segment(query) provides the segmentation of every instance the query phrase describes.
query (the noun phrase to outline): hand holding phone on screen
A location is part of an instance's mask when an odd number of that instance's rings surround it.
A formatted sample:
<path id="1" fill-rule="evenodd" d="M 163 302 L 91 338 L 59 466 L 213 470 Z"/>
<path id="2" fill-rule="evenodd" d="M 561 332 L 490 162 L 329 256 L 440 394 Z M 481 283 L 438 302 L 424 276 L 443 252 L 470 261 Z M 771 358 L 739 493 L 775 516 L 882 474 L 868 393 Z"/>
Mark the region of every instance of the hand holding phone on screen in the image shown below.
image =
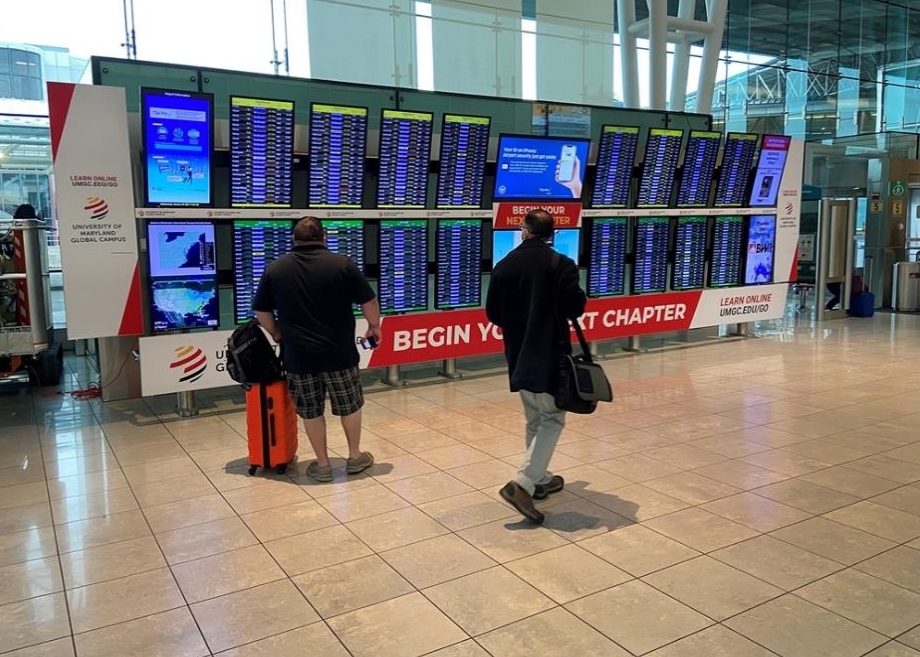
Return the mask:
<path id="1" fill-rule="evenodd" d="M 569 189 L 573 198 L 580 198 L 582 193 L 581 164 L 580 160 L 577 155 L 577 151 L 575 145 L 564 145 L 559 159 L 557 165 L 555 175 L 555 181 L 561 185 Z"/>

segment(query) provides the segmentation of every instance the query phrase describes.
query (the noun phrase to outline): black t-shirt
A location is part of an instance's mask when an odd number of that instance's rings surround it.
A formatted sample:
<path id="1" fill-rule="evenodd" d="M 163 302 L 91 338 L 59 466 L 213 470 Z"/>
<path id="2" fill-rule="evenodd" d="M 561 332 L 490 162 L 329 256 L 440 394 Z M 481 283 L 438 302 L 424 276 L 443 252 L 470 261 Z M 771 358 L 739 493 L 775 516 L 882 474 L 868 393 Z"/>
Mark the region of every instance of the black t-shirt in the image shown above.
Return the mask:
<path id="1" fill-rule="evenodd" d="M 355 340 L 355 319 L 352 304 L 363 304 L 376 298 L 374 292 L 354 262 L 345 256 L 332 253 L 322 245 L 300 245 L 266 267 L 254 298 L 253 309 L 257 311 L 275 312 L 282 337 L 282 357 L 286 370 L 293 374 L 303 374 L 336 371 L 356 366 L 360 362 Z"/>

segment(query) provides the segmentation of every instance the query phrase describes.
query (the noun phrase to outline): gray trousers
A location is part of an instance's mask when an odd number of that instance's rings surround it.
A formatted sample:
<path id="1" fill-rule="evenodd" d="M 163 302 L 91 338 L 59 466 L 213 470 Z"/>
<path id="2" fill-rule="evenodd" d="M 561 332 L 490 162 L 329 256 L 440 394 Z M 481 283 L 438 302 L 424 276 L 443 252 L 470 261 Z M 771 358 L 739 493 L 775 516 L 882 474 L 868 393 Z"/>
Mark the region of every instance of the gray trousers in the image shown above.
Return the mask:
<path id="1" fill-rule="evenodd" d="M 525 438 L 527 451 L 524 460 L 513 480 L 532 496 L 536 485 L 548 484 L 552 476 L 548 468 L 558 441 L 565 424 L 565 412 L 556 408 L 553 396 L 546 393 L 535 393 L 527 391 L 520 391 L 526 422 Z"/>

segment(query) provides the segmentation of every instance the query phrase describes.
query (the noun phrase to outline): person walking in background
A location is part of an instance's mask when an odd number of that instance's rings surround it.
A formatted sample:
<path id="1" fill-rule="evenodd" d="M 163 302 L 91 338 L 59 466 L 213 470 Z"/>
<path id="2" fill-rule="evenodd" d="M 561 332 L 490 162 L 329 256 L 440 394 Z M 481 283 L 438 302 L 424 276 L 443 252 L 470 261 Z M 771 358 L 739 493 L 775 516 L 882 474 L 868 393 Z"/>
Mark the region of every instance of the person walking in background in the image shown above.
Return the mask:
<path id="1" fill-rule="evenodd" d="M 253 307 L 257 319 L 281 347 L 281 354 L 291 393 L 316 457 L 307 467 L 306 474 L 318 482 L 333 481 L 333 472 L 328 456 L 325 417 L 325 398 L 329 395 L 333 414 L 340 417 L 348 445 L 347 474 L 357 474 L 372 466 L 374 459 L 372 453 L 360 451 L 360 443 L 364 398 L 358 365 L 360 360 L 354 338 L 355 330 L 354 304 L 359 304 L 369 326 L 365 339 L 380 340 L 380 310 L 375 294 L 355 263 L 345 256 L 332 253 L 326 247 L 324 227 L 318 218 L 307 217 L 300 220 L 293 229 L 293 251 L 266 266 L 254 298 Z"/>
<path id="2" fill-rule="evenodd" d="M 563 490 L 564 479 L 547 471 L 565 422 L 565 412 L 556 408 L 552 392 L 559 360 L 564 350 L 571 350 L 568 321 L 580 317 L 585 310 L 586 296 L 580 285 L 577 265 L 570 258 L 557 254 L 549 244 L 554 234 L 554 218 L 545 210 L 534 210 L 527 214 L 522 225 L 522 243 L 493 268 L 487 296 L 486 310 L 488 319 L 502 330 L 511 392 L 520 392 L 526 421 L 525 437 L 526 455 L 514 479 L 501 489 L 500 496 L 524 516 L 535 523 L 543 523 L 544 516 L 535 507 L 533 501 Z"/>

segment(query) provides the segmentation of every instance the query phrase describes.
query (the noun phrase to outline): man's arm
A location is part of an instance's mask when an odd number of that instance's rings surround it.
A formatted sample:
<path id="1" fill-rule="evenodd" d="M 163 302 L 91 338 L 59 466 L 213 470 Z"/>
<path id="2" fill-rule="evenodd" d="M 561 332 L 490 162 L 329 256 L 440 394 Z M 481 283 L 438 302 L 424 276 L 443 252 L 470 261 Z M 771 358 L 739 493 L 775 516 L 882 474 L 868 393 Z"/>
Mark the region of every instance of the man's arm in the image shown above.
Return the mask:
<path id="1" fill-rule="evenodd" d="M 584 312 L 587 298 L 585 293 L 580 286 L 578 267 L 569 258 L 562 258 L 560 264 L 559 297 L 558 302 L 561 311 L 566 319 L 578 319 Z"/>
<path id="2" fill-rule="evenodd" d="M 273 340 L 277 343 L 281 343 L 282 337 L 281 333 L 278 327 L 274 315 L 270 312 L 256 310 L 255 315 L 262 327 L 271 335 Z"/>
<path id="3" fill-rule="evenodd" d="M 378 299 L 374 298 L 360 305 L 362 312 L 368 323 L 368 329 L 364 336 L 366 340 L 373 337 L 379 345 L 382 336 L 381 331 L 380 311 Z"/>
<path id="4" fill-rule="evenodd" d="M 486 306 L 486 314 L 489 321 L 500 328 L 502 327 L 502 318 L 500 297 L 496 280 L 494 274 L 491 278 L 487 293 Z"/>
<path id="5" fill-rule="evenodd" d="M 261 325 L 271 336 L 276 343 L 280 343 L 282 336 L 277 324 L 273 311 L 276 307 L 272 289 L 271 276 L 270 271 L 267 267 L 263 273 L 253 299 L 253 308 L 255 316 Z"/>

